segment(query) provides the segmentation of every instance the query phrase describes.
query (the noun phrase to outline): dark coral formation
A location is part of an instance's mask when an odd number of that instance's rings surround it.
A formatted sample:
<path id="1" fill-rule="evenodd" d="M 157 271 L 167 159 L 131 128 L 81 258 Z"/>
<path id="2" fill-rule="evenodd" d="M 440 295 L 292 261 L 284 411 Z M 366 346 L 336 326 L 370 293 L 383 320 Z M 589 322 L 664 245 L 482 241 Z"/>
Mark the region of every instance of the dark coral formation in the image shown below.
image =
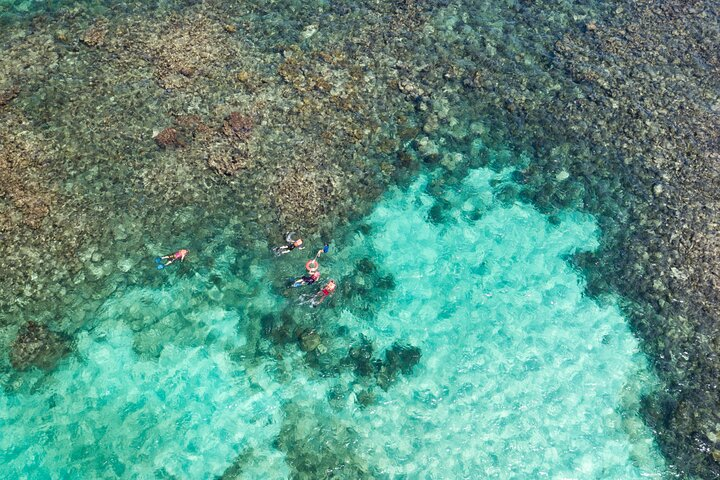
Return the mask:
<path id="1" fill-rule="evenodd" d="M 410 375 L 416 365 L 420 362 L 421 354 L 421 350 L 417 347 L 411 345 L 394 343 L 390 348 L 385 351 L 385 360 L 382 365 L 378 374 L 378 385 L 385 390 L 396 380 L 399 374 Z"/>
<path id="2" fill-rule="evenodd" d="M 20 371 L 35 367 L 47 370 L 52 369 L 60 359 L 71 351 L 67 337 L 49 330 L 47 326 L 30 321 L 24 326 L 20 330 L 10 349 L 10 361 L 13 367 Z"/>
<path id="3" fill-rule="evenodd" d="M 304 408 L 291 403 L 285 409 L 285 420 L 276 444 L 277 448 L 285 453 L 287 461 L 292 470 L 291 479 L 302 480 L 319 479 L 323 478 L 362 479 L 376 478 L 378 473 L 363 457 L 354 451 L 356 434 L 351 427 L 330 421 L 321 419 Z"/>
<path id="4" fill-rule="evenodd" d="M 321 342 L 321 338 L 319 334 L 313 329 L 305 329 L 299 334 L 298 338 L 301 350 L 305 352 L 311 352 L 316 350 L 320 346 Z"/>
<path id="5" fill-rule="evenodd" d="M 385 392 L 397 379 L 399 374 L 410 375 L 414 367 L 419 363 L 421 356 L 421 350 L 417 347 L 410 345 L 395 343 L 385 351 L 385 360 L 373 356 L 373 346 L 365 337 L 361 337 L 360 342 L 350 348 L 346 362 L 354 367 L 356 374 L 362 377 L 372 378 Z M 368 399 L 364 398 L 366 404 Z"/>
<path id="6" fill-rule="evenodd" d="M 261 332 L 264 337 L 270 340 L 275 344 L 281 346 L 288 344 L 296 337 L 296 333 L 297 327 L 294 319 L 292 315 L 289 311 L 283 311 L 280 315 L 266 314 L 261 317 Z"/>

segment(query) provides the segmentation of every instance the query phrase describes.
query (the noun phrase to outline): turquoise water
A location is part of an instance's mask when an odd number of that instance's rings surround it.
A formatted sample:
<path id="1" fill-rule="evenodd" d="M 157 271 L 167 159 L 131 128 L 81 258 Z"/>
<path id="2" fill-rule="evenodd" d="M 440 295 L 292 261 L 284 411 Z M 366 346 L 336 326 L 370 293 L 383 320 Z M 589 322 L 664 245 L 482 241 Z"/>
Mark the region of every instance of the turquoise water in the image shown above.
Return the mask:
<path id="1" fill-rule="evenodd" d="M 437 199 L 425 193 L 432 174 L 423 175 L 405 190 L 391 190 L 344 244 L 335 243 L 323 264 L 324 278 L 338 279 L 338 293 L 316 310 L 294 305 L 300 292 L 279 290 L 274 283 L 301 272 L 306 256 L 291 254 L 281 259 L 251 254 L 234 244 L 231 232 L 220 232 L 208 247 L 220 252 L 211 268 L 194 261 L 156 273 L 151 258 L 147 259 L 149 285 L 116 292 L 96 313 L 93 326 L 79 335 L 76 353 L 31 387 L 0 392 L 0 461 L 6 478 L 214 478 L 232 466 L 237 478 L 323 478 L 306 473 L 324 461 L 335 466 L 336 478 L 636 478 L 661 476 L 666 470 L 649 431 L 638 417 L 639 398 L 656 384 L 613 298 L 600 304 L 583 295 L 583 279 L 567 263 L 568 255 L 597 248 L 599 232 L 591 216 L 570 211 L 551 221 L 527 205 L 495 198 L 510 182 L 510 173 L 478 169 Z M 313 364 L 338 365 L 362 334 L 378 353 L 398 342 L 417 346 L 423 351 L 419 364 L 384 390 L 349 368 L 319 369 Z M 293 344 L 278 349 L 260 334 L 259 312 L 278 314 L 288 308 L 319 332 L 323 342 L 311 356 Z M 375 270 L 391 278 L 394 288 L 375 298 L 375 277 L 358 269 L 358 262 L 369 258 Z M 440 217 L 431 211 L 437 202 L 444 206 Z M 368 289 L 368 295 L 351 295 L 358 288 Z M 360 400 L 370 391 L 375 401 Z M 162 286 L 150 285 L 162 274 Z"/>

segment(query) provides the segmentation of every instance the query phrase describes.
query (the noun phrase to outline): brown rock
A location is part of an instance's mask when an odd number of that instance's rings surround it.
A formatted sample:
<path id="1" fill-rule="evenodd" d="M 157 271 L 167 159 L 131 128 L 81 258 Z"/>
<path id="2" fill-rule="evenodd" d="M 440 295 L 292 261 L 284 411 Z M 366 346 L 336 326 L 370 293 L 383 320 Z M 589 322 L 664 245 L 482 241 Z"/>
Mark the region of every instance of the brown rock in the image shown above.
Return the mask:
<path id="1" fill-rule="evenodd" d="M 178 136 L 178 132 L 175 128 L 168 127 L 163 130 L 154 137 L 154 139 L 157 145 L 162 148 L 176 148 L 184 146 L 184 145 L 180 140 Z"/>
<path id="2" fill-rule="evenodd" d="M 249 116 L 241 114 L 237 112 L 232 112 L 225 120 L 223 127 L 223 131 L 224 135 L 230 138 L 236 138 L 242 141 L 246 141 L 250 137 L 253 127 L 253 119 Z"/>

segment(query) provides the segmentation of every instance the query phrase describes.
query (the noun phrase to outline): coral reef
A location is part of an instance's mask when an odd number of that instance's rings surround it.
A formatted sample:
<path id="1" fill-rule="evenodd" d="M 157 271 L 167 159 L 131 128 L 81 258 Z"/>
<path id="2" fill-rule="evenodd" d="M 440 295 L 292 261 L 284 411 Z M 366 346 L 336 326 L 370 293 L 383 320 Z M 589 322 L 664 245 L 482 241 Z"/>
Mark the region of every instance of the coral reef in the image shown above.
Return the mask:
<path id="1" fill-rule="evenodd" d="M 608 148 L 621 158 L 626 188 L 634 193 L 629 231 L 618 226 L 615 240 L 605 251 L 613 270 L 590 274 L 639 302 L 632 314 L 633 321 L 668 388 L 667 395 L 647 402 L 647 417 L 658 433 L 661 445 L 677 463 L 681 471 L 706 478 L 720 474 L 717 458 L 720 445 L 713 437 L 718 418 L 718 398 L 712 386 L 719 371 L 717 318 L 720 314 L 720 284 L 716 274 L 720 241 L 714 224 L 720 202 L 717 192 L 720 136 L 720 106 L 716 100 L 720 67 L 712 38 L 720 37 L 720 21 L 711 2 L 659 2 L 637 1 L 617 9 L 614 18 L 587 25 L 585 32 L 566 36 L 558 45 L 558 62 L 588 94 L 570 111 L 575 131 Z M 592 119 L 601 129 L 579 119 Z"/>
<path id="2" fill-rule="evenodd" d="M 10 362 L 14 368 L 21 371 L 32 367 L 36 367 L 47 370 L 52 369 L 59 360 L 71 350 L 66 336 L 51 331 L 46 326 L 31 321 L 24 325 L 20 330 L 10 349 Z"/>
<path id="3" fill-rule="evenodd" d="M 498 186 L 495 194 L 505 202 L 524 200 L 551 216 L 568 207 L 596 213 L 605 235 L 603 251 L 574 259 L 587 273 L 590 294 L 616 290 L 632 300 L 627 310 L 669 392 L 647 402 L 647 414 L 665 450 L 683 472 L 708 477 L 720 475 L 716 382 L 720 369 L 717 223 L 718 199 L 718 16 L 715 2 L 624 0 L 618 3 L 516 2 L 511 5 L 460 1 L 342 2 L 276 5 L 258 0 L 231 5 L 220 2 L 90 7 L 82 3 L 58 7 L 56 13 L 3 24 L 0 79 L 0 321 L 17 326 L 63 313 L 62 331 L 70 335 L 82 327 L 94 304 L 120 286 L 148 281 L 125 252 L 151 255 L 147 232 L 153 232 L 152 248 L 176 242 L 180 232 L 197 232 L 201 242 L 213 228 L 224 228 L 230 216 L 247 227 L 238 232 L 238 242 L 280 235 L 289 229 L 325 233 L 366 211 L 387 186 L 406 180 L 423 165 L 444 169 L 442 178 L 427 188 L 431 195 L 457 185 L 467 168 L 485 165 L 493 169 L 516 168 L 515 184 Z M 263 314 L 263 333 L 277 345 L 298 342 L 309 361 L 329 370 L 341 368 L 336 360 L 327 366 L 320 346 L 339 336 L 283 313 Z M 375 271 L 369 259 L 356 265 L 366 279 L 345 278 L 338 286 L 355 314 L 371 317 L 394 280 Z M 382 360 L 342 339 L 359 376 L 376 376 L 382 388 L 420 358 L 412 348 L 392 347 Z M 433 222 L 447 222 L 449 211 L 438 201 L 429 214 Z M 487 147 L 508 148 L 504 155 L 490 154 Z M 369 404 L 375 396 L 370 388 L 360 396 Z"/>
<path id="4" fill-rule="evenodd" d="M 720 471 L 714 426 L 717 422 L 717 395 L 713 386 L 719 369 L 716 320 L 720 304 L 716 277 L 718 244 L 714 218 L 717 213 L 717 151 L 720 114 L 716 102 L 718 63 L 712 45 L 720 26 L 714 3 L 631 1 L 593 11 L 554 9 L 554 17 L 546 17 L 547 4 L 523 5 L 508 13 L 515 19 L 514 38 L 521 38 L 522 51 L 485 34 L 467 36 L 466 32 L 487 31 L 483 24 L 492 14 L 476 12 L 466 3 L 451 4 L 433 24 L 446 41 L 441 47 L 429 46 L 423 56 L 428 74 L 419 82 L 399 84 L 401 92 L 414 98 L 424 91 L 434 92 L 430 99 L 419 101 L 425 106 L 423 134 L 413 145 L 420 159 L 444 167 L 443 189 L 462 176 L 463 168 L 479 164 L 498 169 L 515 166 L 517 184 L 497 192 L 508 199 L 521 198 L 551 216 L 565 208 L 581 208 L 597 215 L 604 232 L 603 251 L 579 261 L 589 278 L 589 289 L 594 295 L 616 290 L 631 300 L 626 309 L 645 348 L 668 387 L 668 393 L 647 401 L 646 417 L 656 430 L 662 446 L 682 474 L 716 477 Z M 516 154 L 487 156 L 483 144 L 501 148 L 509 144 Z M 553 34 L 548 36 L 528 28 L 540 18 Z M 438 203 L 429 214 L 436 221 L 446 221 L 444 209 Z M 447 164 L 457 153 L 468 156 L 465 164 Z"/>

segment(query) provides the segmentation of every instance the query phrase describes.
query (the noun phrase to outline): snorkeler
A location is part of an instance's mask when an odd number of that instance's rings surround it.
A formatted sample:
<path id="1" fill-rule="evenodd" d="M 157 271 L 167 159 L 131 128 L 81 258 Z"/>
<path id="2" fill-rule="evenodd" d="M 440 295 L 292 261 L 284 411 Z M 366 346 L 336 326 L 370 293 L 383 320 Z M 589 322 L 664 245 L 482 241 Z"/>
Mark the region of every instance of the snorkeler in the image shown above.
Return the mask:
<path id="1" fill-rule="evenodd" d="M 315 259 L 316 259 L 322 255 L 324 253 L 328 253 L 329 249 L 329 245 L 326 243 L 325 243 L 322 249 L 318 250 L 318 251 L 316 254 Z"/>
<path id="2" fill-rule="evenodd" d="M 304 303 L 309 303 L 311 307 L 315 307 L 319 305 L 329 296 L 335 291 L 336 287 L 335 281 L 331 279 L 323 288 L 312 297 Z"/>
<path id="3" fill-rule="evenodd" d="M 319 280 L 320 276 L 320 272 L 318 270 L 314 270 L 308 274 L 310 275 L 305 275 L 297 279 L 291 286 L 295 288 L 306 285 L 310 285 L 314 283 Z"/>
<path id="4" fill-rule="evenodd" d="M 158 257 L 162 260 L 168 260 L 164 263 L 165 267 L 171 264 L 177 260 L 183 261 L 189 252 L 187 249 L 181 249 L 174 253 L 160 257 Z"/>
<path id="5" fill-rule="evenodd" d="M 296 248 L 303 249 L 303 242 L 301 238 L 295 239 L 292 238 L 295 232 L 288 232 L 286 235 L 286 239 L 287 245 L 276 247 L 272 249 L 276 256 L 286 254 L 290 252 Z"/>

